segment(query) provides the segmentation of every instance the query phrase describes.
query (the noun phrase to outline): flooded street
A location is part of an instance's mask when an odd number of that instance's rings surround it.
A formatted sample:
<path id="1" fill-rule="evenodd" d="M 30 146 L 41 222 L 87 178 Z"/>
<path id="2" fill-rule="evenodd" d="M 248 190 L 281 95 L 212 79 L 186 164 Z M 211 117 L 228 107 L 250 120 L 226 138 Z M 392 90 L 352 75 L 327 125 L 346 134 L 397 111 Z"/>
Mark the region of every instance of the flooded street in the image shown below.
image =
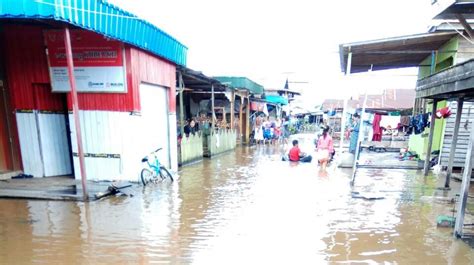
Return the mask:
<path id="1" fill-rule="evenodd" d="M 343 264 L 473 264 L 474 252 L 465 242 L 452 239 L 452 229 L 436 228 L 436 217 L 440 214 L 451 214 L 452 204 L 433 199 L 443 196 L 443 191 L 437 190 L 443 180 L 435 176 L 423 178 L 418 171 L 369 169 L 360 169 L 356 180 L 355 191 L 380 192 L 386 198 L 370 201 L 351 197 L 350 172 L 330 167 L 327 174 L 319 173 L 315 162 L 308 164 L 293 164 L 281 161 L 280 150 L 270 145 L 248 148 L 239 148 L 234 152 L 182 168 L 179 179 L 169 186 L 159 185 L 135 189 L 135 197 L 118 197 L 90 203 L 16 200 L 0 200 L 0 240 L 4 243 L 0 249 L 0 264 L 48 263 L 135 263 L 210 264 L 310 264 L 338 263 Z M 453 187 L 458 191 L 459 183 L 454 182 Z"/>

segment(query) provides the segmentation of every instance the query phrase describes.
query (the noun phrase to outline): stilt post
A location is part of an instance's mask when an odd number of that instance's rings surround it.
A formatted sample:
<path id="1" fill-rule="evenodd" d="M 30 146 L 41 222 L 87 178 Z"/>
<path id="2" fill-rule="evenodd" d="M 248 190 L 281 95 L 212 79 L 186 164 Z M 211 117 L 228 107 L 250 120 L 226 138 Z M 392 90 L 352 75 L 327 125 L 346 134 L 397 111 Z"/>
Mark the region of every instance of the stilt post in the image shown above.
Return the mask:
<path id="1" fill-rule="evenodd" d="M 76 133 L 76 138 L 78 150 L 79 163 L 80 165 L 81 180 L 83 192 L 83 197 L 84 201 L 88 201 L 87 182 L 87 177 L 85 163 L 84 152 L 82 142 L 81 128 L 80 124 L 79 109 L 78 98 L 77 94 L 75 77 L 74 70 L 73 56 L 69 28 L 65 26 L 64 31 L 64 39 L 66 55 L 68 72 L 70 87 L 71 88 L 70 92 L 72 99 L 73 116 L 75 125 Z"/>
<path id="2" fill-rule="evenodd" d="M 454 236 L 459 238 L 462 237 L 463 233 L 464 218 L 467 204 L 467 200 L 468 196 L 473 164 L 474 144 L 474 121 L 471 126 L 470 137 L 466 157 L 461 187 L 456 219 L 455 223 Z"/>
<path id="3" fill-rule="evenodd" d="M 452 141 L 450 148 L 449 158 L 447 171 L 445 183 L 445 188 L 449 188 L 450 186 L 450 180 L 452 173 L 453 166 L 458 137 L 459 132 L 459 128 L 462 115 L 463 104 L 464 100 L 463 98 L 459 98 L 457 104 L 457 109 L 454 129 Z"/>
<path id="4" fill-rule="evenodd" d="M 183 101 L 184 93 L 184 84 L 182 74 L 181 72 L 177 72 L 179 73 L 179 104 L 180 118 L 179 116 L 180 122 L 180 133 L 183 138 L 184 136 L 184 105 Z"/>
<path id="5" fill-rule="evenodd" d="M 349 100 L 345 98 L 343 102 L 343 108 L 341 116 L 341 124 L 340 139 L 339 154 L 342 154 L 343 149 L 344 137 L 345 133 L 346 117 L 346 112 L 348 101 Z M 350 75 L 351 70 L 352 56 L 352 52 L 350 52 L 349 51 L 348 56 L 346 68 L 346 73 L 345 73 L 347 77 Z M 350 51 L 350 47 L 349 50 Z"/>
<path id="6" fill-rule="evenodd" d="M 235 116 L 234 118 L 235 113 L 235 109 L 234 111 L 235 105 L 235 92 L 233 89 L 231 92 L 230 113 L 230 127 L 233 131 L 234 127 L 234 122 Z"/>
<path id="7" fill-rule="evenodd" d="M 424 167 L 424 176 L 427 176 L 430 168 L 430 161 L 432 149 L 434 134 L 436 115 L 437 104 L 439 100 L 438 99 L 434 99 L 433 101 L 433 105 L 432 110 L 430 122 L 430 130 L 428 142 L 428 146 L 425 158 Z"/>

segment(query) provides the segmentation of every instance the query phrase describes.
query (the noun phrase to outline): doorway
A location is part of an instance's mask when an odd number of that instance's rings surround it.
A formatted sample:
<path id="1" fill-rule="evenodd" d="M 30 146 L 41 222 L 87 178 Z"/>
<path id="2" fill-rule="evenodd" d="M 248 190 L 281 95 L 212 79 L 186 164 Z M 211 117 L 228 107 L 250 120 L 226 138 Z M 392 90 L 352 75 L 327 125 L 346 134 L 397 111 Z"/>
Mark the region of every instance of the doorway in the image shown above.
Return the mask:
<path id="1" fill-rule="evenodd" d="M 33 84 L 31 90 L 34 101 L 34 110 L 17 110 L 16 116 L 23 167 L 25 174 L 29 174 L 35 177 L 42 177 L 72 175 L 73 171 L 70 145 L 66 94 L 52 93 L 50 84 Z"/>
<path id="2" fill-rule="evenodd" d="M 169 169 L 171 164 L 169 133 L 168 104 L 168 97 L 167 88 L 155 85 L 141 83 L 140 88 L 141 114 L 144 124 L 143 129 L 144 151 L 149 152 L 158 148 L 162 148 L 163 149 L 157 154 L 161 164 L 165 165 Z"/>

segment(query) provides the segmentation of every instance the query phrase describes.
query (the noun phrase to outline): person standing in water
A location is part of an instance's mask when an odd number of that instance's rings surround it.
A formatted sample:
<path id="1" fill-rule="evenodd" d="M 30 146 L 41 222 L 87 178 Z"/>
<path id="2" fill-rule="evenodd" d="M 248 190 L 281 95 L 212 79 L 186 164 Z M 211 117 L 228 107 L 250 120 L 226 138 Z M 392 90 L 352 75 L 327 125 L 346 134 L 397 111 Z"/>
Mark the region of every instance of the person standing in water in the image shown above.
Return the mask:
<path id="1" fill-rule="evenodd" d="M 321 170 L 325 171 L 327 166 L 327 164 L 331 157 L 334 151 L 333 141 L 332 137 L 328 134 L 329 130 L 329 127 L 325 126 L 322 134 L 318 140 L 316 149 L 317 151 L 318 160 L 321 166 Z"/>
<path id="2" fill-rule="evenodd" d="M 356 152 L 357 144 L 359 136 L 360 124 L 360 117 L 356 112 L 353 116 L 353 122 L 351 127 L 350 130 L 351 131 L 350 140 L 349 152 L 353 154 L 357 153 Z"/>

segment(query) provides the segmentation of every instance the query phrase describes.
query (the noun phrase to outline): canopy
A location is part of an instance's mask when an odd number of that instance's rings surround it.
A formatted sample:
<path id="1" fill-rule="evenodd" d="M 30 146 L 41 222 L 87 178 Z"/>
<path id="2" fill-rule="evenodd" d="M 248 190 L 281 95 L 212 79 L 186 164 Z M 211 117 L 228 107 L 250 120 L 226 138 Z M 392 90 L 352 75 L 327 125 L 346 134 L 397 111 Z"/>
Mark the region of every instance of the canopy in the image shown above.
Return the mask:
<path id="1" fill-rule="evenodd" d="M 286 105 L 288 104 L 288 100 L 284 97 L 276 95 L 266 95 L 265 97 L 265 101 L 267 101 L 269 103 L 277 104 Z"/>
<path id="2" fill-rule="evenodd" d="M 222 76 L 218 76 L 213 78 L 219 81 L 223 84 L 226 85 L 232 89 L 241 89 L 249 91 L 252 94 L 262 94 L 264 91 L 264 87 L 259 84 L 245 77 L 234 77 Z"/>
<path id="3" fill-rule="evenodd" d="M 150 23 L 132 14 L 102 0 L 75 1 L 41 0 L 0 0 L 0 19 L 17 19 L 52 20 L 64 22 L 85 29 L 93 31 L 97 33 L 132 45 L 164 58 L 178 65 L 186 65 L 187 52 L 187 48 L 175 39 Z"/>
<path id="4" fill-rule="evenodd" d="M 443 45 L 458 33 L 451 31 L 449 32 L 436 32 L 394 37 L 383 39 L 359 42 L 343 44 L 340 45 L 340 51 L 341 71 L 346 73 L 348 54 L 352 52 L 351 73 L 355 73 L 373 70 L 373 71 L 409 67 L 416 67 L 421 66 L 422 61 Z"/>

